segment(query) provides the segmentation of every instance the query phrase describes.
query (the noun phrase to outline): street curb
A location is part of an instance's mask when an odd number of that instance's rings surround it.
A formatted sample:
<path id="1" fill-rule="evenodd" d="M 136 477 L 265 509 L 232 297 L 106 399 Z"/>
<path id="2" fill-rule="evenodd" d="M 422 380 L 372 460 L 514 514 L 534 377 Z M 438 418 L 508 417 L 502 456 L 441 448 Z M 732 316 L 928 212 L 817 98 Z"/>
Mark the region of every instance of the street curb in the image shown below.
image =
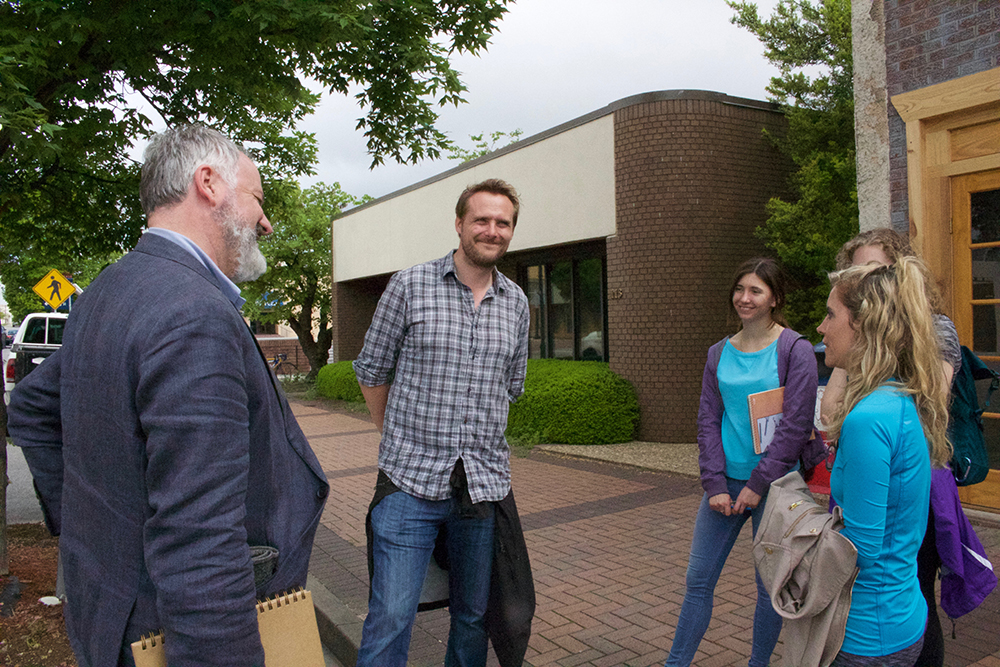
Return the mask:
<path id="1" fill-rule="evenodd" d="M 308 574 L 306 587 L 311 593 L 316 613 L 320 637 L 323 644 L 344 667 L 355 667 L 362 634 L 363 620 L 355 614 L 320 582 L 315 576 Z"/>

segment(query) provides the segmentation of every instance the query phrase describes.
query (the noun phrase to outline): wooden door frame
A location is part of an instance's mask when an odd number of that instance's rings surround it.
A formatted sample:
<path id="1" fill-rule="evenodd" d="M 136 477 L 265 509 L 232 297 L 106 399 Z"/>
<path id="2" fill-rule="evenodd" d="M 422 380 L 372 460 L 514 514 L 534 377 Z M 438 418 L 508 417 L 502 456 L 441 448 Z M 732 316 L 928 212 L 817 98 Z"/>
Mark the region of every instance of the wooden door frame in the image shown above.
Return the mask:
<path id="1" fill-rule="evenodd" d="M 892 104 L 906 124 L 909 221 L 911 245 L 919 252 L 942 283 L 942 292 L 946 312 L 952 313 L 953 299 L 951 284 L 953 251 L 951 233 L 951 177 L 959 175 L 1000 168 L 1000 152 L 963 152 L 954 150 L 954 138 L 965 130 L 1000 119 L 1000 67 L 891 97 Z"/>

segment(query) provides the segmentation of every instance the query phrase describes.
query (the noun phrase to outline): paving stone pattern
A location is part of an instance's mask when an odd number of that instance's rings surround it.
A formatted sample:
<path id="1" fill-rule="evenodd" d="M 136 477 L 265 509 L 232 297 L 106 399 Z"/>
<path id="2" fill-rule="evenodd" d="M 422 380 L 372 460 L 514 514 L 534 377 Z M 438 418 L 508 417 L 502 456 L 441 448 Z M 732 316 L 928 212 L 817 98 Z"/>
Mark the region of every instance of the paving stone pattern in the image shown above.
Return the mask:
<path id="1" fill-rule="evenodd" d="M 688 551 L 701 489 L 696 479 L 680 475 L 536 451 L 530 457 L 512 459 L 513 484 L 531 558 L 538 602 L 526 664 L 594 667 L 662 665 L 668 654 L 684 592 Z M 367 611 L 368 578 L 365 551 L 364 520 L 377 474 L 378 434 L 366 417 L 335 412 L 308 401 L 292 403 L 294 412 L 329 477 L 332 489 L 313 550 L 311 573 L 361 618 Z M 699 667 L 745 666 L 749 655 L 755 594 L 749 523 L 730 556 L 717 588 L 713 619 L 693 663 Z M 980 608 L 958 621 L 956 639 L 951 639 L 951 624 L 943 614 L 948 667 L 1000 667 L 1000 593 L 994 592 Z M 447 609 L 418 613 L 411 643 L 410 666 L 443 665 L 449 622 Z M 1000 563 L 1000 530 L 987 524 L 977 529 L 994 563 Z M 771 664 L 780 665 L 783 645 L 779 642 Z M 491 649 L 489 665 L 498 665 Z"/>

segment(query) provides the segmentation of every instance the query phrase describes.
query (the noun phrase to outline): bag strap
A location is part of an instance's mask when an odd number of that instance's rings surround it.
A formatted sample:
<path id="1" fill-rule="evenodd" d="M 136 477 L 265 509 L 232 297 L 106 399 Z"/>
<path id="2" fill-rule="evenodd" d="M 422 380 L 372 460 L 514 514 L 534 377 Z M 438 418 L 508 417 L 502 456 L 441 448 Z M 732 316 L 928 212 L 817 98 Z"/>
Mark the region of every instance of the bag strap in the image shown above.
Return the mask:
<path id="1" fill-rule="evenodd" d="M 779 386 L 784 387 L 786 384 L 787 376 L 791 363 L 791 357 L 793 348 L 799 341 L 804 339 L 808 340 L 806 336 L 798 334 L 796 339 L 790 344 L 787 350 L 783 377 L 779 377 Z M 723 340 L 721 345 L 714 346 L 710 351 L 709 361 L 717 368 L 726 342 L 731 338 L 727 335 Z"/>
<path id="2" fill-rule="evenodd" d="M 791 363 L 792 356 L 792 352 L 795 346 L 799 341 L 804 339 L 808 340 L 805 335 L 798 334 L 797 338 L 789 345 L 787 352 L 787 357 L 784 370 L 784 377 L 779 378 L 780 386 L 784 387 L 786 385 L 787 377 Z"/>
<path id="3" fill-rule="evenodd" d="M 721 341 L 721 345 L 717 344 L 710 348 L 709 355 L 709 360 L 713 366 L 717 369 L 720 361 L 722 352 L 725 347 L 725 343 L 729 341 L 730 337 L 727 336 Z"/>
<path id="4" fill-rule="evenodd" d="M 961 346 L 963 368 L 967 368 L 972 379 L 973 383 L 980 380 L 990 379 L 991 383 L 987 391 L 985 406 L 989 407 L 994 392 L 1000 389 L 1000 373 L 990 368 L 969 348 L 965 345 Z M 956 378 L 953 382 L 957 381 L 957 373 Z"/>

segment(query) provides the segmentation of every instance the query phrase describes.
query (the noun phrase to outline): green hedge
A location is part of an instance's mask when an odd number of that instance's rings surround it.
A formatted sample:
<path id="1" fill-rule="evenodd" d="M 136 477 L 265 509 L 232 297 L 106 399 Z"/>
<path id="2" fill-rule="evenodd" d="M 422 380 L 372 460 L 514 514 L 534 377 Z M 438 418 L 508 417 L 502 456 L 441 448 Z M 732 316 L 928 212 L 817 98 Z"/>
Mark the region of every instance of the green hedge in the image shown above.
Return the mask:
<path id="1" fill-rule="evenodd" d="M 579 444 L 608 444 L 632 441 L 639 416 L 638 402 L 632 384 L 609 370 L 608 363 L 542 359 L 528 360 L 525 392 L 510 408 L 506 436 L 528 443 Z M 324 397 L 359 402 L 364 400 L 350 361 L 343 361 L 324 366 L 317 375 L 316 391 Z"/>
<path id="2" fill-rule="evenodd" d="M 364 398 L 354 372 L 351 361 L 343 361 L 332 364 L 328 364 L 319 370 L 316 380 L 316 390 L 322 396 L 329 398 L 355 402 L 363 402 Z"/>
<path id="3" fill-rule="evenodd" d="M 507 435 L 518 440 L 534 443 L 583 444 L 608 444 L 632 441 L 639 416 L 639 407 L 635 391 L 631 383 L 609 370 L 608 363 L 560 360 L 529 359 L 524 393 L 511 407 L 508 420 Z"/>

